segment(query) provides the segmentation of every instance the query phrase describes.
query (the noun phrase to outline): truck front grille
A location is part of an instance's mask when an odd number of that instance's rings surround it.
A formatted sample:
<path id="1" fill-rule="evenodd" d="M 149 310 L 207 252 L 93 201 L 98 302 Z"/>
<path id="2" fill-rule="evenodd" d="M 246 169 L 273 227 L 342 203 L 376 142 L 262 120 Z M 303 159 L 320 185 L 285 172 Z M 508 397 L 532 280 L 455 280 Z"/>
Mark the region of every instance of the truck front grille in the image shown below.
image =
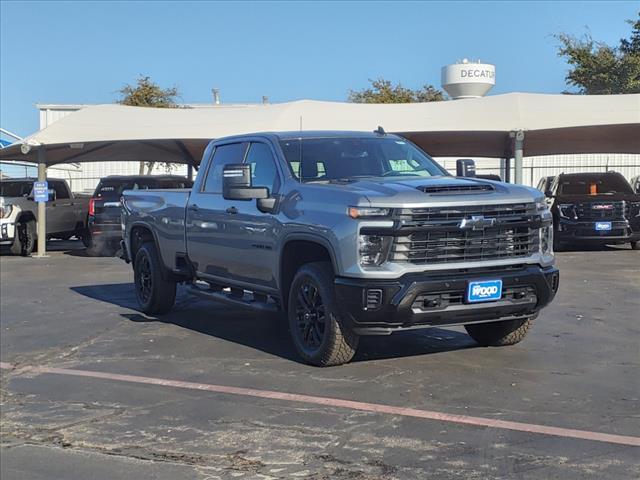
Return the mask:
<path id="1" fill-rule="evenodd" d="M 398 219 L 401 232 L 405 230 L 406 234 L 395 237 L 389 257 L 389 261 L 417 264 L 433 264 L 480 261 L 529 257 L 539 250 L 539 230 L 531 225 L 535 219 L 537 212 L 534 204 L 510 204 L 508 205 L 496 205 L 410 209 L 400 210 Z M 489 227 L 477 229 L 461 229 L 460 225 L 463 219 L 470 219 L 481 215 L 486 219 L 495 219 L 495 224 Z"/>
<path id="2" fill-rule="evenodd" d="M 579 202 L 575 204 L 575 210 L 578 220 L 583 221 L 614 220 L 623 220 L 629 216 L 629 203 L 622 201 L 596 201 L 594 202 Z"/>

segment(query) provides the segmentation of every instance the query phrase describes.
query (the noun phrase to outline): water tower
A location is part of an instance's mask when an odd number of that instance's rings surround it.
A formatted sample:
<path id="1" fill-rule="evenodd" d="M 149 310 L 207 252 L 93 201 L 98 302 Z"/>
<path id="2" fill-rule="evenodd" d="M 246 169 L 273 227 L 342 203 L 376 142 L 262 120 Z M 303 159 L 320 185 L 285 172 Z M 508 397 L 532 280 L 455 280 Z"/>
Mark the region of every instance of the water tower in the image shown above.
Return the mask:
<path id="1" fill-rule="evenodd" d="M 491 64 L 481 63 L 479 60 L 475 62 L 465 58 L 461 62 L 443 67 L 442 70 L 442 86 L 452 99 L 476 98 L 484 96 L 495 84 L 495 66 Z"/>

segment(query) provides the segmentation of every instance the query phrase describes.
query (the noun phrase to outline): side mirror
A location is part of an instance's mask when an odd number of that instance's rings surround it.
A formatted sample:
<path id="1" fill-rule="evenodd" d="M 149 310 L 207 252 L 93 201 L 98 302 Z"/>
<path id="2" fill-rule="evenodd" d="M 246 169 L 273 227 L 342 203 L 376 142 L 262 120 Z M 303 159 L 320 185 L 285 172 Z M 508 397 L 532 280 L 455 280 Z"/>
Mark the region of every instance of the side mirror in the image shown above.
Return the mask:
<path id="1" fill-rule="evenodd" d="M 263 199 L 269 198 L 269 189 L 265 187 L 251 187 L 251 166 L 248 164 L 227 164 L 223 170 L 223 198 L 230 200 L 240 200 Z"/>
<path id="2" fill-rule="evenodd" d="M 470 159 L 458 159 L 456 162 L 456 175 L 460 177 L 476 177 L 476 169 L 474 160 Z"/>
<path id="3" fill-rule="evenodd" d="M 545 197 L 550 198 L 554 197 L 553 196 L 553 192 L 551 190 L 547 189 L 546 189 L 544 193 Z"/>

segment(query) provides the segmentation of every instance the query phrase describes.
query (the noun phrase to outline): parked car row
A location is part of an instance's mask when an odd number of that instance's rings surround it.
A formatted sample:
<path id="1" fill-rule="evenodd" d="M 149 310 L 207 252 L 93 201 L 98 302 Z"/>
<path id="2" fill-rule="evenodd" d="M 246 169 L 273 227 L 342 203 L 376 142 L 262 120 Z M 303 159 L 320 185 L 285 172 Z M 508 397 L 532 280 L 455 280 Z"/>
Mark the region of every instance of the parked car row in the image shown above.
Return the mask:
<path id="1" fill-rule="evenodd" d="M 111 176 L 101 179 L 93 195 L 74 194 L 64 179 L 48 178 L 49 200 L 46 204 L 46 225 L 47 239 L 55 238 L 67 240 L 74 236 L 83 241 L 89 252 L 95 255 L 114 254 L 121 238 L 120 209 L 120 196 L 124 190 L 191 188 L 192 182 L 185 177 L 167 175 L 163 176 Z M 0 246 L 7 246 L 13 254 L 27 256 L 36 250 L 38 209 L 33 194 L 33 184 L 37 179 L 30 177 L 5 179 L 0 181 Z"/>
<path id="2" fill-rule="evenodd" d="M 631 178 L 629 182 L 618 172 L 562 174 L 540 178 L 537 188 L 544 193 L 554 217 L 554 247 L 557 251 L 582 244 L 618 244 L 629 243 L 633 249 L 640 249 L 640 175 Z M 109 176 L 101 179 L 92 196 L 74 194 L 64 179 L 49 179 L 49 201 L 47 205 L 47 238 L 68 239 L 74 236 L 83 242 L 91 255 L 114 255 L 122 238 L 120 198 L 125 190 L 164 189 L 190 189 L 193 182 L 185 177 L 173 175 L 152 176 L 131 175 L 127 176 Z M 13 254 L 27 256 L 36 249 L 37 206 L 32 194 L 34 178 L 27 177 L 0 180 L 0 246 L 8 246 Z M 477 174 L 477 178 L 500 181 L 500 176 Z"/>

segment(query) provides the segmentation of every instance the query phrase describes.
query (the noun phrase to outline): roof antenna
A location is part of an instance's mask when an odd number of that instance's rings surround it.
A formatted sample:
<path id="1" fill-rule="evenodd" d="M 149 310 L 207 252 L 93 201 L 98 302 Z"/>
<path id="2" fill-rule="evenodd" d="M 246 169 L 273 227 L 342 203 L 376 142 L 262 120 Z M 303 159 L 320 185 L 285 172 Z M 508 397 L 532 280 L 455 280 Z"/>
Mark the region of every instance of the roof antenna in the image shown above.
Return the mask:
<path id="1" fill-rule="evenodd" d="M 375 131 L 374 129 L 374 133 L 381 135 L 386 135 L 386 133 L 383 127 L 379 125 Z"/>

